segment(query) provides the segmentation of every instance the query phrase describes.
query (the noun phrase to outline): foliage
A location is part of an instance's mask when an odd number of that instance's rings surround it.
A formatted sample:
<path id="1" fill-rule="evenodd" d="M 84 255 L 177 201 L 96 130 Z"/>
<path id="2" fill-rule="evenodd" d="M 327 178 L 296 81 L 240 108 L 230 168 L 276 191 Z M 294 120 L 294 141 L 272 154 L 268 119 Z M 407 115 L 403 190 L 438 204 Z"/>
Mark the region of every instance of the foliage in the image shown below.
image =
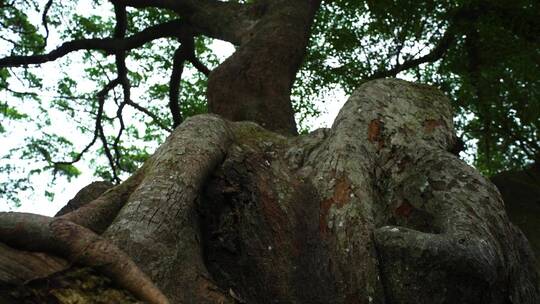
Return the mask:
<path id="1" fill-rule="evenodd" d="M 457 112 L 456 124 L 459 132 L 469 148 L 466 152 L 474 156 L 474 165 L 487 176 L 505 170 L 519 168 L 538 159 L 540 154 L 540 35 L 539 2 L 527 0 L 517 1 L 502 0 L 490 1 L 475 0 L 469 1 L 404 1 L 400 0 L 370 1 L 365 2 L 341 0 L 326 3 L 319 12 L 315 26 L 311 46 L 302 75 L 302 85 L 315 93 L 318 88 L 340 85 L 349 93 L 359 85 L 359 80 L 398 75 L 416 81 L 432 84 L 444 90 L 455 103 Z M 422 57 L 424 62 L 403 70 L 399 68 Z"/>
<path id="2" fill-rule="evenodd" d="M 454 0 L 434 1 L 387 0 L 379 1 L 338 0 L 324 2 L 316 17 L 308 53 L 293 90 L 294 107 L 301 130 L 307 131 L 306 119 L 320 114 L 315 101 L 322 101 L 336 88 L 349 93 L 363 81 L 379 77 L 398 76 L 439 86 L 454 100 L 458 114 L 456 124 L 476 167 L 488 176 L 505 169 L 520 168 L 538 158 L 540 153 L 540 82 L 540 33 L 539 2 L 531 0 Z M 16 201 L 17 191 L 30 187 L 29 176 L 47 171 L 69 179 L 78 175 L 77 162 L 83 158 L 90 162 L 99 177 L 117 181 L 134 171 L 164 139 L 172 127 L 173 121 L 168 104 L 173 55 L 180 45 L 179 39 L 163 37 L 124 52 L 125 58 L 130 95 L 126 95 L 124 84 L 105 91 L 120 69 L 113 52 L 83 50 L 42 65 L 0 68 L 0 86 L 3 96 L 0 102 L 0 133 L 6 136 L 20 136 L 16 128 L 29 127 L 23 146 L 12 147 L 0 163 L 0 171 L 9 181 L 0 181 L 0 195 Z M 110 2 L 102 0 L 82 1 L 43 1 L 13 0 L 0 2 L 0 51 L 2 56 L 44 54 L 66 41 L 88 38 L 105 38 L 117 35 L 115 11 Z M 180 83 L 180 112 L 182 118 L 207 111 L 205 99 L 206 75 L 187 65 Z M 146 29 L 179 19 L 174 12 L 157 8 L 139 9 L 128 8 L 125 36 L 135 35 Z M 212 51 L 212 39 L 196 36 L 194 42 L 194 54 L 209 69 L 216 67 L 221 59 Z M 31 166 L 14 168 L 14 159 L 27 159 Z M 52 70 L 56 77 L 48 77 Z"/>

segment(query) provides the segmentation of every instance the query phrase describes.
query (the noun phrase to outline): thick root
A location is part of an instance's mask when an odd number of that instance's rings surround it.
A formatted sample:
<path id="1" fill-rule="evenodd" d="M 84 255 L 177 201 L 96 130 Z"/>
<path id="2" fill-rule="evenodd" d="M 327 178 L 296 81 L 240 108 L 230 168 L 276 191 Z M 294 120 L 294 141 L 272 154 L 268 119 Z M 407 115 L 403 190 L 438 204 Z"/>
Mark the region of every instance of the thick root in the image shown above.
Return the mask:
<path id="1" fill-rule="evenodd" d="M 121 286 L 125 288 L 141 299 L 150 303 L 163 304 L 170 303 L 163 294 L 137 266 L 130 257 L 107 240 L 97 235 L 90 230 L 62 218 L 52 218 L 33 214 L 17 213 L 0 213 L 0 239 L 7 244 L 25 250 L 48 252 L 64 257 L 72 263 L 85 265 L 97 268 L 117 282 Z"/>

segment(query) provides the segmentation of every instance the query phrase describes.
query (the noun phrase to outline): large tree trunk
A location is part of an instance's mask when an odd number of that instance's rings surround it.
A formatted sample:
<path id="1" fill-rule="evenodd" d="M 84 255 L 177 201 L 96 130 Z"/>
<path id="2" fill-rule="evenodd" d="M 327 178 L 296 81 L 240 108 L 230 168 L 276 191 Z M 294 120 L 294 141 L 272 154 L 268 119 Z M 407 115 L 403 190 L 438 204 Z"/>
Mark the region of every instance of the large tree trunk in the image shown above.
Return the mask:
<path id="1" fill-rule="evenodd" d="M 350 97 L 331 129 L 321 129 L 305 136 L 286 138 L 247 121 L 234 123 L 212 115 L 195 116 L 182 124 L 132 178 L 79 208 L 58 218 L 35 220 L 44 224 L 32 232 L 42 235 L 31 246 L 17 237 L 28 232 L 26 218 L 7 213 L 0 214 L 0 237 L 7 245 L 28 250 L 47 250 L 74 263 L 50 255 L 25 252 L 1 245 L 0 250 L 9 254 L 9 259 L 0 259 L 0 300 L 20 304 L 24 298 L 39 302 L 53 298 L 68 303 L 69 298 L 82 297 L 98 303 L 135 301 L 129 294 L 103 278 L 110 264 L 120 265 L 114 258 L 104 259 L 102 254 L 113 249 L 115 258 L 125 252 L 150 279 L 135 280 L 136 269 L 129 265 L 107 271 L 108 275 L 130 292 L 149 302 L 166 303 L 159 290 L 173 303 L 506 303 L 539 303 L 540 295 L 533 254 L 521 233 L 509 221 L 498 191 L 490 182 L 451 153 L 455 141 L 450 103 L 435 89 L 398 80 L 376 80 L 363 85 Z M 67 254 L 47 248 L 40 241 L 50 240 L 71 250 L 69 235 L 57 228 L 67 223 L 78 226 L 68 230 L 93 240 L 82 226 L 102 235 L 97 245 L 89 241 L 89 253 Z M 93 263 L 93 257 L 109 263 Z M 28 269 L 28 263 L 43 266 Z M 79 284 L 90 278 L 93 284 Z M 131 270 L 123 278 L 122 269 Z M 92 268 L 77 268 L 81 263 Z M 113 242 L 105 247 L 103 239 Z"/>

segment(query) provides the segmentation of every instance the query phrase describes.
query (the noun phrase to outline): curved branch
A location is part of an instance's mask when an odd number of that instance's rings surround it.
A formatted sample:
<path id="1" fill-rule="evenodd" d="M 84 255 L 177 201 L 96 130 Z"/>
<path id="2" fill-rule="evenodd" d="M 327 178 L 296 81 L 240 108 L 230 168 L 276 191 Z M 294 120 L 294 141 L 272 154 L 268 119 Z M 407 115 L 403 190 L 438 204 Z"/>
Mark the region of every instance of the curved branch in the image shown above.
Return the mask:
<path id="1" fill-rule="evenodd" d="M 100 124 L 98 134 L 103 146 L 104 150 L 104 152 L 109 162 L 109 164 L 110 168 L 111 168 L 113 181 L 118 184 L 120 181 L 120 179 L 116 172 L 117 170 L 115 163 L 114 158 L 109 147 L 109 144 L 106 137 L 102 127 Z"/>
<path id="2" fill-rule="evenodd" d="M 104 86 L 102 90 L 97 93 L 98 103 L 98 110 L 96 116 L 96 120 L 93 137 L 89 144 L 86 145 L 81 152 L 80 152 L 70 161 L 61 161 L 53 162 L 55 166 L 62 165 L 71 165 L 81 160 L 82 156 L 94 145 L 97 140 L 99 136 L 99 130 L 101 126 L 101 122 L 103 117 L 104 107 L 104 100 L 109 91 L 113 89 L 117 85 L 119 84 L 119 79 L 114 79 Z"/>
<path id="3" fill-rule="evenodd" d="M 44 38 L 44 47 L 46 47 L 48 38 L 49 36 L 49 31 L 47 19 L 47 15 L 52 5 L 53 1 L 54 0 L 48 0 L 48 1 L 45 5 L 44 10 L 42 14 L 42 25 L 44 26 L 46 34 Z"/>
<path id="4" fill-rule="evenodd" d="M 126 38 L 107 38 L 101 39 L 97 38 L 77 40 L 66 42 L 54 50 L 46 54 L 23 56 L 10 56 L 0 59 L 0 68 L 5 67 L 11 67 L 22 66 L 32 64 L 39 64 L 55 60 L 75 51 L 82 50 L 100 50 L 109 54 L 113 54 L 122 51 L 130 50 L 141 46 L 146 43 L 160 38 L 169 37 L 176 37 L 188 32 L 190 33 L 197 32 L 193 27 L 179 20 L 175 20 L 150 27 L 138 33 Z"/>
<path id="5" fill-rule="evenodd" d="M 116 118 L 118 119 L 120 126 L 116 137 L 112 145 L 115 155 L 115 163 L 117 168 L 123 169 L 121 164 L 120 161 L 122 155 L 120 147 L 120 143 L 123 132 L 125 129 L 125 125 L 123 117 L 123 110 L 126 104 L 127 104 L 124 100 L 119 106 L 117 110 L 117 113 Z"/>
<path id="6" fill-rule="evenodd" d="M 124 108 L 131 95 L 131 85 L 128 76 L 128 71 L 126 63 L 126 50 L 116 51 L 115 58 L 118 77 L 123 90 L 123 97 L 124 101 L 118 106 L 116 118 L 119 119 L 120 127 L 116 137 L 112 145 L 112 147 L 115 153 L 115 160 L 116 168 L 123 170 L 120 162 L 121 152 L 119 145 L 125 126 L 122 114 Z M 114 38 L 123 39 L 126 33 L 128 24 L 126 6 L 114 5 L 114 9 L 116 18 L 116 23 L 114 33 Z M 114 168 L 112 168 L 114 172 Z"/>
<path id="7" fill-rule="evenodd" d="M 195 55 L 194 36 L 192 35 L 188 37 L 180 37 L 181 45 L 175 52 L 173 58 L 173 63 L 171 76 L 169 84 L 169 106 L 173 121 L 173 128 L 175 128 L 183 122 L 179 101 L 180 88 L 181 84 L 181 79 L 186 60 L 187 61 L 191 62 L 195 68 L 207 76 L 209 75 L 210 71 Z"/>
<path id="8" fill-rule="evenodd" d="M 169 108 L 172 116 L 173 124 L 173 128 L 175 128 L 182 123 L 182 116 L 179 104 L 179 98 L 181 79 L 187 54 L 185 50 L 186 48 L 184 44 L 183 44 L 175 51 L 173 59 L 173 64 L 171 76 L 169 84 Z"/>

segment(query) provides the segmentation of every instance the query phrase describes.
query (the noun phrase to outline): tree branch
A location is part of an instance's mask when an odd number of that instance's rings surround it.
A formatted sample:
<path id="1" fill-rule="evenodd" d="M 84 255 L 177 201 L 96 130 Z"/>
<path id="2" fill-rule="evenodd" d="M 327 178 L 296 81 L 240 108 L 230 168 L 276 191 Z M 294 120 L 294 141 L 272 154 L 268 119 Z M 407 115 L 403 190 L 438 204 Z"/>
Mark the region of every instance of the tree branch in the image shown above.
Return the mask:
<path id="1" fill-rule="evenodd" d="M 160 128 L 169 132 L 172 132 L 172 129 L 164 124 L 160 119 L 158 116 L 153 113 L 148 109 L 130 100 L 127 104 L 134 108 L 135 109 L 151 118 L 152 118 L 153 122 L 160 127 Z"/>
<path id="2" fill-rule="evenodd" d="M 100 124 L 98 134 L 103 146 L 104 150 L 104 152 L 108 160 L 109 164 L 111 168 L 113 181 L 118 184 L 121 181 L 119 177 L 118 178 L 117 169 L 114 160 L 114 158 L 112 154 L 108 145 L 109 145 L 102 126 Z"/>
<path id="3" fill-rule="evenodd" d="M 89 144 L 87 144 L 83 150 L 76 155 L 71 161 L 63 161 L 53 162 L 55 166 L 62 165 L 71 165 L 79 161 L 86 152 L 94 145 L 97 140 L 99 136 L 99 132 L 101 125 L 103 114 L 105 97 L 108 93 L 111 90 L 117 85 L 119 84 L 119 80 L 115 79 L 108 83 L 101 91 L 97 93 L 98 103 L 98 110 L 96 115 L 94 132 L 93 137 Z"/>
<path id="4" fill-rule="evenodd" d="M 183 71 L 186 58 L 186 46 L 183 44 L 175 51 L 173 59 L 173 64 L 171 76 L 169 84 L 169 108 L 172 116 L 173 124 L 173 128 L 175 128 L 182 123 L 182 117 L 180 108 L 179 103 L 179 96 L 180 90 L 181 78 Z"/>
<path id="5" fill-rule="evenodd" d="M 44 43 L 43 47 L 45 48 L 47 44 L 47 42 L 49 35 L 49 31 L 47 19 L 47 15 L 52 5 L 53 1 L 54 0 L 47 0 L 49 1 L 45 4 L 43 13 L 42 14 L 42 25 L 44 26 L 46 34 L 44 38 Z"/>
<path id="6" fill-rule="evenodd" d="M 196 69 L 207 76 L 209 75 L 210 71 L 195 55 L 194 36 L 192 35 L 179 38 L 181 45 L 176 50 L 173 57 L 173 64 L 171 76 L 169 84 L 169 106 L 173 121 L 173 128 L 175 128 L 183 122 L 179 101 L 181 82 L 181 78 L 186 61 L 191 62 Z"/>
<path id="7" fill-rule="evenodd" d="M 234 44 L 239 45 L 246 36 L 254 22 L 258 20 L 265 12 L 266 1 L 259 1 L 253 4 L 247 4 L 209 0 L 157 0 L 153 1 L 149 0 L 111 0 L 111 2 L 133 7 L 140 8 L 154 7 L 172 10 L 202 31 L 201 34 L 218 39 L 228 41 Z"/>
<path id="8" fill-rule="evenodd" d="M 107 38 L 101 39 L 97 38 L 77 40 L 66 42 L 54 50 L 46 54 L 33 55 L 27 56 L 10 56 L 0 59 L 0 68 L 5 67 L 13 67 L 34 64 L 39 64 L 55 60 L 75 51 L 82 50 L 100 50 L 110 54 L 114 54 L 120 51 L 125 51 L 139 47 L 146 43 L 160 38 L 169 37 L 177 37 L 187 32 L 192 33 L 198 33 L 193 27 L 179 20 L 175 20 L 150 27 L 138 33 L 126 38 Z"/>
<path id="9" fill-rule="evenodd" d="M 122 114 L 124 108 L 131 96 L 131 85 L 128 76 L 128 70 L 126 64 L 126 50 L 121 50 L 116 52 L 115 56 L 118 78 L 123 90 L 123 102 L 118 106 L 116 118 L 119 119 L 120 127 L 116 137 L 112 145 L 112 147 L 115 153 L 115 160 L 116 168 L 123 170 L 120 161 L 122 156 L 119 144 L 125 127 Z M 125 37 L 127 29 L 127 12 L 125 6 L 114 5 L 116 19 L 116 23 L 114 33 L 114 38 L 118 39 L 122 39 Z"/>
<path id="10" fill-rule="evenodd" d="M 412 68 L 424 63 L 430 62 L 434 62 L 442 58 L 445 54 L 454 41 L 455 38 L 453 25 L 451 25 L 445 32 L 433 49 L 427 54 L 418 58 L 409 60 L 397 65 L 392 68 L 388 70 L 384 70 L 378 71 L 373 74 L 366 79 L 369 80 L 388 77 L 392 77 L 396 76 L 400 72 Z"/>
<path id="11" fill-rule="evenodd" d="M 189 60 L 192 65 L 200 72 L 204 74 L 204 75 L 208 77 L 211 71 L 198 59 L 199 58 L 194 57 Z"/>

